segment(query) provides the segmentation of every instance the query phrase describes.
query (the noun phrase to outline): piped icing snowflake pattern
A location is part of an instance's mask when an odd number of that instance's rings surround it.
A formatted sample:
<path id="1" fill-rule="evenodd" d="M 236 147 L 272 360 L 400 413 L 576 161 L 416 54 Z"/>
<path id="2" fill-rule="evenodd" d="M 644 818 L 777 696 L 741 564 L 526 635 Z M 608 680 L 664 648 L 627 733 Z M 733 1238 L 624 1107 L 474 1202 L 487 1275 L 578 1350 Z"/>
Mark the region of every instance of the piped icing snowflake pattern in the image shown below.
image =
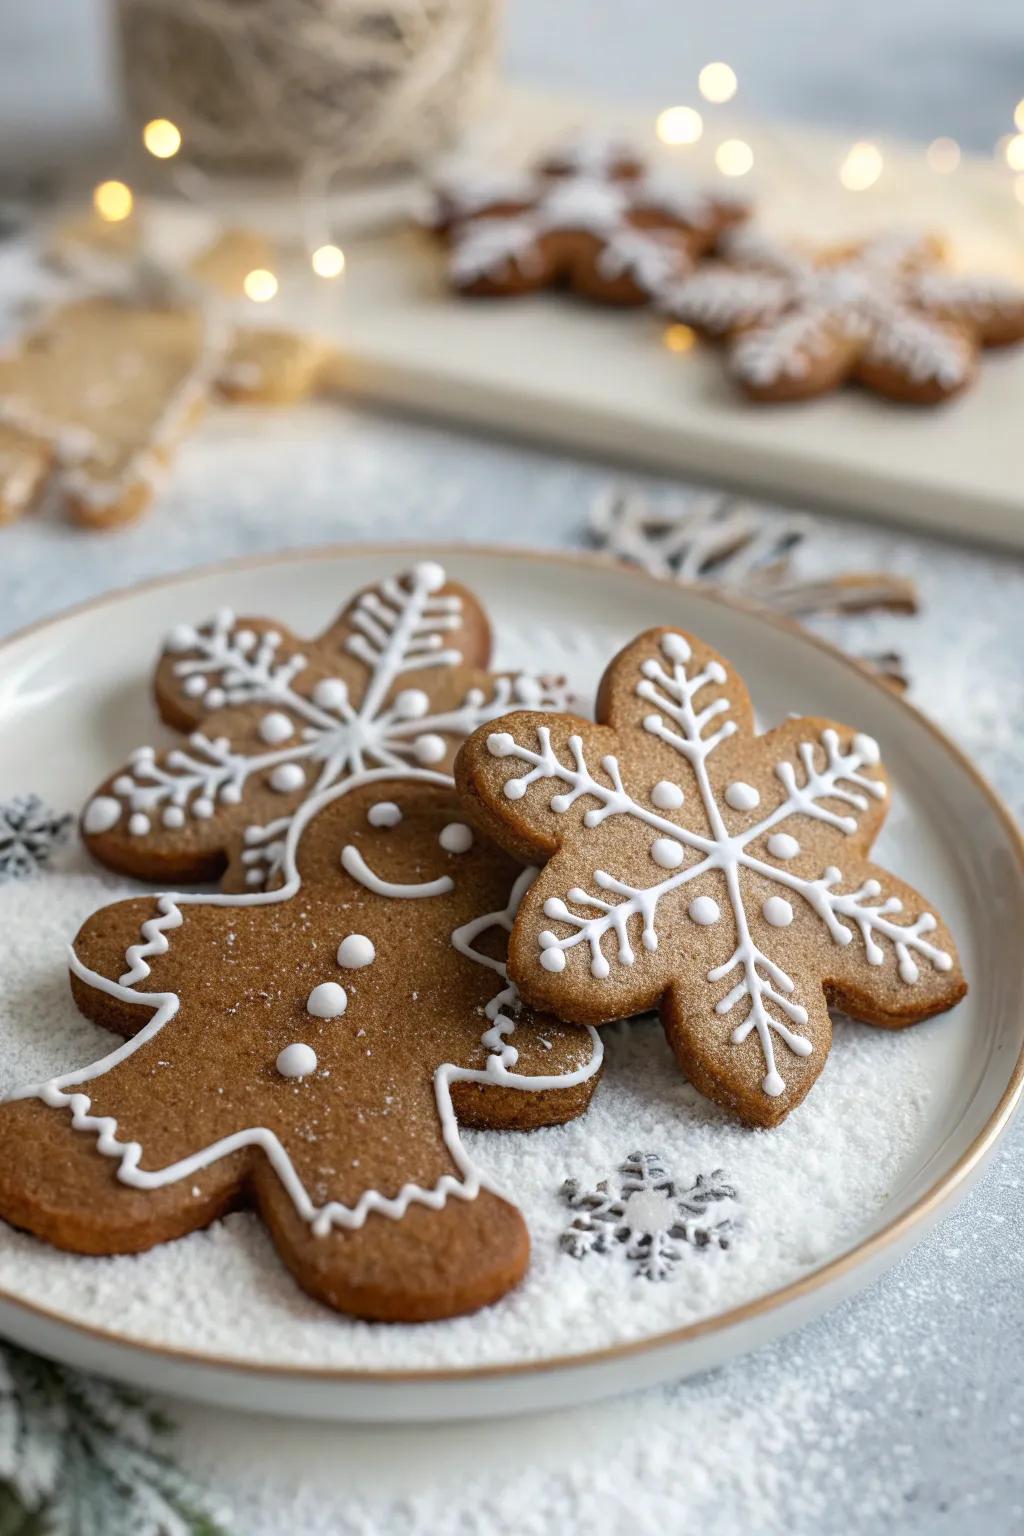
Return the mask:
<path id="1" fill-rule="evenodd" d="M 14 797 L 0 806 L 0 883 L 27 878 L 38 873 L 47 863 L 55 850 L 67 842 L 73 818 L 69 815 L 55 813 L 35 794 Z"/>
<path id="2" fill-rule="evenodd" d="M 280 888 L 256 893 L 175 893 L 120 902 L 94 915 L 78 935 L 72 955 L 73 990 L 82 1012 L 128 1037 L 99 1062 L 22 1090 L 0 1108 L 0 1213 L 66 1246 L 111 1253 L 137 1246 L 139 1228 L 174 1235 L 199 1227 L 244 1199 L 263 1211 L 281 1254 L 306 1288 L 340 1310 L 415 1320 L 490 1302 L 518 1280 L 527 1259 L 521 1221 L 465 1151 L 459 1124 L 513 1129 L 561 1122 L 584 1111 L 601 1070 L 602 1048 L 598 1034 L 524 1011 L 498 947 L 480 943 L 490 929 L 509 934 L 520 898 L 533 877 L 461 821 L 451 782 L 422 768 L 397 781 L 386 768 L 370 771 L 361 785 L 336 784 L 304 804 L 289 827 Z M 419 1208 L 445 1216 L 437 1224 L 409 1223 L 408 1235 L 380 1233 Z M 77 1241 L 51 1219 L 65 1206 L 83 1209 Z M 40 1147 L 53 1154 L 54 1184 L 39 1194 Z M 383 1242 L 397 1291 L 377 1281 Z M 460 1251 L 466 1272 L 455 1276 L 445 1254 Z M 495 1254 L 478 1224 L 496 1223 Z M 5 1155 L 15 1144 L 33 1157 Z M 461 1214 L 482 1202 L 483 1215 Z"/>
<path id="3" fill-rule="evenodd" d="M 950 934 L 913 889 L 866 859 L 884 816 L 888 790 L 874 739 L 824 719 L 796 717 L 757 737 L 749 695 L 735 671 L 710 647 L 678 631 L 653 630 L 639 637 L 612 662 L 599 689 L 597 726 L 571 716 L 514 715 L 469 740 L 455 765 L 460 788 L 493 834 L 519 855 L 549 860 L 520 910 L 510 950 L 511 973 L 529 1002 L 594 1025 L 659 1005 L 669 1041 L 695 1086 L 752 1124 L 776 1124 L 802 1099 L 822 1069 L 832 1036 L 827 1003 L 882 1027 L 899 1027 L 951 1007 L 966 991 Z"/>
<path id="4" fill-rule="evenodd" d="M 1008 345 L 1024 339 L 1024 289 L 1003 277 L 959 275 L 943 267 L 936 241 L 899 234 L 881 236 L 856 246 L 818 250 L 777 242 L 761 234 L 739 230 L 724 243 L 723 259 L 665 286 L 661 304 L 675 318 L 728 345 L 728 367 L 739 384 L 753 397 L 796 401 L 851 381 L 884 395 L 934 404 L 958 393 L 973 380 L 979 348 Z"/>
<path id="5" fill-rule="evenodd" d="M 593 1254 L 623 1253 L 635 1276 L 657 1283 L 675 1277 L 688 1250 L 729 1249 L 735 1237 L 736 1222 L 732 1214 L 739 1196 L 720 1168 L 708 1175 L 699 1173 L 691 1186 L 683 1188 L 670 1176 L 660 1153 L 634 1151 L 622 1163 L 615 1191 L 608 1180 L 602 1180 L 592 1189 L 583 1188 L 576 1179 L 565 1179 L 560 1196 L 574 1217 L 559 1239 L 562 1251 L 578 1260 Z"/>
<path id="6" fill-rule="evenodd" d="M 447 235 L 450 247 L 449 272 L 454 287 L 470 295 L 518 294 L 551 286 L 567 286 L 605 303 L 642 304 L 691 267 L 694 258 L 713 246 L 723 231 L 746 217 L 746 207 L 726 191 L 700 191 L 663 173 L 652 173 L 629 147 L 599 136 L 566 142 L 526 173 L 506 178 L 489 173 L 470 172 L 448 178 L 437 188 L 434 224 Z"/>
<path id="7" fill-rule="evenodd" d="M 336 783 L 357 782 L 367 769 L 386 767 L 397 775 L 416 767 L 447 768 L 456 744 L 480 724 L 520 704 L 549 709 L 565 704 L 563 684 L 524 674 L 488 674 L 489 626 L 471 594 L 448 583 L 441 565 L 423 561 L 406 574 L 388 578 L 359 594 L 322 638 L 306 645 L 265 620 L 245 621 L 225 608 L 206 625 L 179 624 L 168 637 L 157 677 L 157 697 L 170 723 L 195 726 L 186 744 L 162 753 L 145 746 L 89 800 L 82 816 L 82 832 L 98 858 L 130 873 L 206 879 L 229 861 L 228 884 L 257 888 L 278 877 L 289 827 L 299 806 Z"/>

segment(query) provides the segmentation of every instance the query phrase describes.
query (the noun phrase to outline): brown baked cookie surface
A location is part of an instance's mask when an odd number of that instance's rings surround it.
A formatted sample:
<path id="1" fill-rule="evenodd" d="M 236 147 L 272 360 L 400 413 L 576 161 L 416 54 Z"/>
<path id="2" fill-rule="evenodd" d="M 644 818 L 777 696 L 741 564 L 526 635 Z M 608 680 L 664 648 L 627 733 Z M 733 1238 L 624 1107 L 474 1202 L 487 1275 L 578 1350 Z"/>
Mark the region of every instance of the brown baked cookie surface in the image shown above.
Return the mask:
<path id="1" fill-rule="evenodd" d="M 758 736 L 747 687 L 729 663 L 703 642 L 674 629 L 643 633 L 609 664 L 597 697 L 597 725 L 565 714 L 515 713 L 474 733 L 456 758 L 456 779 L 468 816 L 517 856 L 547 863 L 519 909 L 509 952 L 510 972 L 526 1000 L 563 1018 L 594 1025 L 658 1006 L 671 1045 L 685 1072 L 701 1091 L 751 1125 L 776 1125 L 802 1100 L 823 1068 L 831 1041 L 830 1004 L 880 1027 L 900 1028 L 952 1007 L 967 991 L 952 935 L 915 890 L 868 859 L 888 806 L 888 784 L 874 739 L 823 718 L 796 718 Z"/>
<path id="2" fill-rule="evenodd" d="M 293 827 L 277 890 L 248 895 L 167 895 L 122 901 L 94 913 L 76 938 L 71 989 L 84 1014 L 125 1038 L 106 1058 L 0 1104 L 0 1216 L 60 1247 L 86 1254 L 132 1253 L 195 1230 L 239 1205 L 258 1209 L 283 1260 L 305 1290 L 334 1308 L 368 1318 L 414 1321 L 451 1316 L 492 1302 L 517 1283 L 528 1263 L 529 1239 L 521 1214 L 468 1159 L 458 1125 L 520 1130 L 569 1120 L 587 1108 L 601 1065 L 597 1036 L 523 1009 L 504 972 L 504 950 L 516 906 L 531 876 L 463 822 L 452 786 L 426 769 L 396 780 L 380 769 L 357 787 L 336 786 L 305 807 Z"/>
<path id="3" fill-rule="evenodd" d="M 596 137 L 573 140 L 555 148 L 526 173 L 511 178 L 473 172 L 451 177 L 437 188 L 433 226 L 445 235 L 450 246 L 449 273 L 453 287 L 473 298 L 514 296 L 549 287 L 567 287 L 596 301 L 612 305 L 641 305 L 691 267 L 695 258 L 713 247 L 722 233 L 747 217 L 747 207 L 724 190 L 704 191 L 663 173 L 654 174 L 634 150 L 613 140 Z"/>
<path id="4" fill-rule="evenodd" d="M 83 810 L 80 831 L 91 852 L 106 865 L 130 875 L 162 882 L 224 879 L 227 890 L 257 889 L 277 876 L 293 816 L 311 797 L 338 783 L 357 781 L 368 769 L 389 768 L 394 776 L 419 767 L 448 772 L 458 743 L 477 725 L 519 704 L 556 708 L 566 700 L 562 684 L 521 674 L 490 673 L 491 632 L 486 616 L 471 592 L 447 580 L 441 565 L 427 561 L 356 594 L 334 623 L 317 640 L 303 641 L 265 618 L 240 618 L 225 609 L 204 625 L 180 624 L 169 634 L 155 677 L 156 702 L 163 719 L 189 736 L 181 745 L 161 753 L 144 747 L 98 788 Z"/>
<path id="5" fill-rule="evenodd" d="M 936 404 L 961 392 L 975 378 L 979 349 L 1007 345 L 1024 340 L 1024 289 L 1004 278 L 953 273 L 943 263 L 941 246 L 934 240 L 892 234 L 851 246 L 818 249 L 785 245 L 750 231 L 741 231 L 726 241 L 723 258 L 665 287 L 661 303 L 672 317 L 727 345 L 729 370 L 742 390 L 754 400 L 785 402 L 812 398 L 852 381 L 889 398 L 920 404 Z"/>

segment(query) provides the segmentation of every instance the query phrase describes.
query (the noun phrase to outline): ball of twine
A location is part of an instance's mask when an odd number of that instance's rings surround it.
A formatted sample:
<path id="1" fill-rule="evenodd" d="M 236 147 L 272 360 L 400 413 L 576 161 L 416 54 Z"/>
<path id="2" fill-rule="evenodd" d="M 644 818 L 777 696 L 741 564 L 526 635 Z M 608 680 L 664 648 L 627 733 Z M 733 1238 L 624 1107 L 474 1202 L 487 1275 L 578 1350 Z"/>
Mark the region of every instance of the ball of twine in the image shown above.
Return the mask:
<path id="1" fill-rule="evenodd" d="M 307 169 L 315 161 L 329 161 L 333 173 L 353 177 L 421 162 L 452 143 L 488 78 L 496 49 L 498 0 L 118 0 L 125 96 L 129 113 L 139 128 L 153 117 L 169 117 L 182 132 L 182 156 L 206 170 L 275 174 Z"/>

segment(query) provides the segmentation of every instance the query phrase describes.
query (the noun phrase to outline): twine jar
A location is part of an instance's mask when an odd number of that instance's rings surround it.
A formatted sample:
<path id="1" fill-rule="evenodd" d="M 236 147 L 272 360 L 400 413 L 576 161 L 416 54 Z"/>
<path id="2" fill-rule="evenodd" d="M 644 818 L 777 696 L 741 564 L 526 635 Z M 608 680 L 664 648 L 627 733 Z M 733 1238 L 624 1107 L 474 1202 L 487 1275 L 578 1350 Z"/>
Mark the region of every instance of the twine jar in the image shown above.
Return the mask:
<path id="1" fill-rule="evenodd" d="M 491 79 L 496 49 L 499 0 L 117 0 L 126 108 L 137 130 L 152 118 L 170 118 L 182 133 L 181 158 L 211 172 L 281 176 L 306 169 L 315 161 L 329 161 L 332 175 L 354 179 L 421 163 L 452 143 Z"/>

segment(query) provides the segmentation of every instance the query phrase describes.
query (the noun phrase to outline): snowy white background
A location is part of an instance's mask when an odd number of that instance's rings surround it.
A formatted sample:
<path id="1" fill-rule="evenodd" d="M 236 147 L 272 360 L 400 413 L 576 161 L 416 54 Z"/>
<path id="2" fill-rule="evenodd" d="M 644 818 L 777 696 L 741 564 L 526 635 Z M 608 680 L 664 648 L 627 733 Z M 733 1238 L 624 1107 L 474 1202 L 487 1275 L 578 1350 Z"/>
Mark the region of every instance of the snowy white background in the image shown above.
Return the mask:
<path id="1" fill-rule="evenodd" d="M 1024 1525 L 1022 1303 L 1024 1292 L 1024 1121 L 1009 1132 L 986 1177 L 958 1210 L 886 1278 L 819 1324 L 703 1380 L 517 1426 L 481 1424 L 421 1431 L 284 1426 L 188 1408 L 180 1413 L 188 1457 L 225 1491 L 244 1536 L 377 1536 L 545 1536 L 582 1530 L 645 1536 L 686 1528 L 717 1536 L 778 1531 L 869 1536 L 894 1529 L 917 1536 L 1017 1533 Z M 509 538 L 544 547 L 579 543 L 591 500 L 612 469 L 333 406 L 288 414 L 226 412 L 214 417 L 182 453 L 170 484 L 147 522 L 110 538 L 85 539 L 55 522 L 31 522 L 0 533 L 0 630 L 10 629 L 88 595 L 231 553 L 359 537 Z M 603 0 L 564 0 L 555 30 L 546 0 L 519 0 L 511 7 L 508 58 L 518 78 L 669 99 L 708 57 L 726 57 L 739 69 L 750 108 L 928 137 L 945 132 L 983 149 L 999 134 L 1024 86 L 1024 24 L 1002 0 L 961 7 L 785 1 L 770 11 L 741 0 L 704 10 L 648 0 L 626 9 Z M 919 620 L 864 619 L 843 632 L 851 645 L 900 648 L 908 658 L 916 699 L 962 742 L 1024 816 L 1024 563 L 849 521 L 823 520 L 810 562 L 849 568 L 884 566 L 916 576 L 926 606 Z M 29 89 L 48 35 L 88 26 L 89 0 L 57 0 L 33 13 L 37 41 L 18 65 L 6 44 L 26 14 L 18 0 L 0 0 L 0 82 L 6 58 L 22 83 L 16 97 L 2 84 L 0 97 L 11 112 L 97 114 L 99 70 L 88 50 L 65 46 L 65 66 L 77 92 Z M 365 1468 L 356 1488 L 342 1468 Z"/>

